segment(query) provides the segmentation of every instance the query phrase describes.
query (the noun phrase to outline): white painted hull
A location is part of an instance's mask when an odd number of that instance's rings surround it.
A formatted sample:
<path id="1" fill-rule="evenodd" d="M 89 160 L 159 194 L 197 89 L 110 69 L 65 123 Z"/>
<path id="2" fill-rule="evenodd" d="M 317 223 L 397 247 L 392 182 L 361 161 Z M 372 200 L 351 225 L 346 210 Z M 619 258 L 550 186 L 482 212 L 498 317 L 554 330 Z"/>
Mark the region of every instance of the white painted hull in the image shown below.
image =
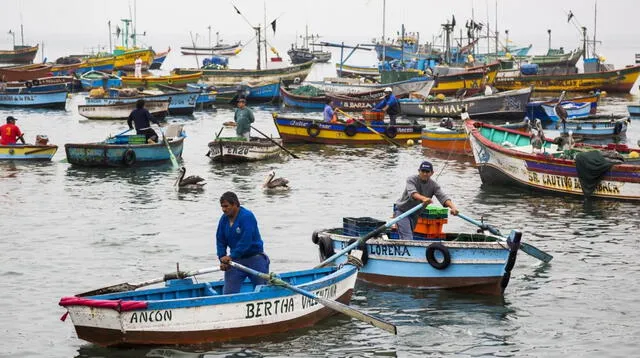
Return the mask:
<path id="1" fill-rule="evenodd" d="M 78 105 L 78 112 L 80 115 L 89 119 L 103 120 L 122 119 L 127 119 L 132 111 L 137 107 L 135 101 L 130 103 L 126 103 L 105 105 Z M 145 108 L 155 117 L 164 118 L 168 112 L 169 104 L 169 100 L 165 101 L 146 101 Z"/>

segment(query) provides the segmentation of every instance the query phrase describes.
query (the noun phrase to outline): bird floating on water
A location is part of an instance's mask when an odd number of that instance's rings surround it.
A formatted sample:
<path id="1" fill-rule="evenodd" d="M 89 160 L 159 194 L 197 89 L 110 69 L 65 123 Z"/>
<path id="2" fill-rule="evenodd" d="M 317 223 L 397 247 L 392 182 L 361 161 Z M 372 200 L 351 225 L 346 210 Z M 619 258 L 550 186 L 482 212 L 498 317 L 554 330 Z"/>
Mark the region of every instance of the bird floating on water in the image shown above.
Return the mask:
<path id="1" fill-rule="evenodd" d="M 263 186 L 263 188 L 268 190 L 277 189 L 289 189 L 288 183 L 290 182 L 287 179 L 283 178 L 275 178 L 275 171 L 271 171 L 266 177 Z"/>
<path id="2" fill-rule="evenodd" d="M 186 169 L 184 166 L 179 168 L 179 174 L 175 184 L 179 189 L 200 189 L 207 183 L 203 183 L 204 179 L 199 176 L 192 175 L 185 178 Z"/>

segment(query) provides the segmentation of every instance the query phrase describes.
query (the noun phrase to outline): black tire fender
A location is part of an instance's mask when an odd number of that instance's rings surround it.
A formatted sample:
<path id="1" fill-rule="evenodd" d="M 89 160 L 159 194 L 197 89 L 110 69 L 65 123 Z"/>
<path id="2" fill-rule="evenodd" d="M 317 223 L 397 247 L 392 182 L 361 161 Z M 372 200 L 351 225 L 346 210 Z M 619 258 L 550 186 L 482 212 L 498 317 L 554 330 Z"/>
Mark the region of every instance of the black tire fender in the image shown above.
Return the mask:
<path id="1" fill-rule="evenodd" d="M 323 261 L 335 254 L 335 251 L 333 247 L 333 242 L 330 237 L 323 237 L 319 238 L 318 243 L 319 248 L 320 258 Z"/>
<path id="2" fill-rule="evenodd" d="M 122 159 L 125 166 L 132 166 L 136 161 L 136 156 L 135 151 L 134 151 L 131 149 L 127 149 L 124 153 Z"/>
<path id="3" fill-rule="evenodd" d="M 319 241 L 319 232 L 320 231 L 316 230 L 312 233 L 312 237 L 311 238 L 313 243 L 317 245 Z"/>
<path id="4" fill-rule="evenodd" d="M 397 128 L 394 126 L 388 126 L 385 130 L 385 135 L 389 138 L 395 138 L 397 134 Z"/>
<path id="5" fill-rule="evenodd" d="M 357 132 L 357 128 L 356 126 L 352 124 L 349 124 L 345 126 L 344 131 L 347 136 L 351 137 L 355 136 Z"/>
<path id="6" fill-rule="evenodd" d="M 622 122 L 616 122 L 614 128 L 614 134 L 618 135 L 619 134 L 621 133 L 623 125 Z"/>
<path id="7" fill-rule="evenodd" d="M 311 123 L 307 128 L 307 132 L 310 137 L 316 137 L 318 136 L 320 132 L 320 128 L 317 124 L 313 123 Z"/>
<path id="8" fill-rule="evenodd" d="M 451 262 L 451 258 L 450 253 L 447 247 L 440 243 L 434 243 L 427 247 L 426 252 L 426 258 L 429 264 L 436 269 L 441 270 L 445 269 L 449 266 Z M 438 261 L 435 256 L 436 251 L 440 252 L 443 257 L 443 261 Z"/>
<path id="9" fill-rule="evenodd" d="M 363 265 L 366 265 L 368 261 L 368 252 L 367 248 L 366 243 L 361 243 L 361 244 L 357 246 L 357 249 L 362 251 L 362 255 L 361 260 L 362 261 Z M 352 244 L 358 240 L 356 239 L 350 239 L 348 242 L 347 246 L 351 245 Z"/>

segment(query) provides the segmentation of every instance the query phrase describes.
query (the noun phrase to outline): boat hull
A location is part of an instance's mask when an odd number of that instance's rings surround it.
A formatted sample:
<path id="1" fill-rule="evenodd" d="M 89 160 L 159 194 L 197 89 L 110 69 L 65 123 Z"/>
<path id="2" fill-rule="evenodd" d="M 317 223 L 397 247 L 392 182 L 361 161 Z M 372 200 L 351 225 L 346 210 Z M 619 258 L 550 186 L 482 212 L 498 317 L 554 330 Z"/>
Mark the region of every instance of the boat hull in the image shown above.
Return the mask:
<path id="1" fill-rule="evenodd" d="M 213 141 L 208 144 L 209 150 L 208 157 L 215 162 L 244 162 L 266 160 L 278 158 L 281 156 L 282 149 L 271 141 L 263 138 L 254 138 L 249 141 L 237 140 L 231 140 L 223 138 L 219 138 Z M 282 143 L 280 139 L 275 138 L 274 141 Z"/>
<path id="2" fill-rule="evenodd" d="M 24 81 L 28 81 L 39 78 L 47 77 L 51 71 L 52 66 L 44 64 L 34 64 L 32 65 L 13 66 L 0 68 L 0 82 Z"/>
<path id="3" fill-rule="evenodd" d="M 34 46 L 14 46 L 14 50 L 0 50 L 0 63 L 16 63 L 27 64 L 32 63 L 37 53 L 38 49 L 38 45 Z"/>
<path id="4" fill-rule="evenodd" d="M 191 74 L 197 72 L 202 72 L 202 79 L 205 84 L 218 86 L 221 85 L 235 85 L 242 82 L 252 83 L 253 82 L 277 82 L 282 81 L 286 84 L 296 81 L 301 82 L 305 79 L 311 70 L 313 62 L 306 62 L 308 63 L 281 68 L 258 70 L 232 69 L 217 70 L 213 69 L 191 69 L 179 68 L 174 70 L 175 74 Z"/>
<path id="5" fill-rule="evenodd" d="M 67 159 L 70 164 L 81 166 L 98 167 L 125 167 L 146 165 L 169 161 L 171 159 L 165 143 L 132 145 L 124 144 L 89 143 L 87 144 L 65 144 L 65 150 Z M 177 139 L 169 141 L 170 148 L 173 154 L 176 158 L 180 158 L 183 151 L 184 136 Z M 130 160 L 130 155 L 125 152 L 134 151 L 133 161 Z"/>
<path id="6" fill-rule="evenodd" d="M 126 120 L 134 109 L 136 109 L 136 103 L 130 103 L 99 105 L 78 105 L 78 114 L 88 119 L 103 120 Z M 169 100 L 163 101 L 146 101 L 145 107 L 155 118 L 162 119 L 168 114 Z"/>
<path id="7" fill-rule="evenodd" d="M 422 125 L 401 125 L 389 126 L 381 122 L 373 122 L 368 125 L 380 134 L 375 134 L 365 127 L 356 123 L 349 124 L 341 122 L 337 123 L 331 123 L 316 121 L 312 119 L 301 118 L 285 117 L 274 113 L 274 122 L 282 140 L 285 143 L 309 143 L 366 145 L 373 144 L 390 144 L 385 138 L 398 142 L 403 143 L 410 139 L 415 140 L 420 139 Z"/>
<path id="8" fill-rule="evenodd" d="M 157 87 L 161 85 L 180 88 L 184 88 L 189 83 L 193 83 L 198 82 L 202 75 L 201 71 L 200 73 L 196 73 L 184 75 L 152 76 L 138 78 L 134 76 L 122 76 L 121 78 L 123 86 L 137 88 L 142 87 L 146 88 Z"/>
<path id="9" fill-rule="evenodd" d="M 326 93 L 345 95 L 357 95 L 378 90 L 382 90 L 387 87 L 392 88 L 393 94 L 396 96 L 405 96 L 412 92 L 419 92 L 426 96 L 429 94 L 435 81 L 427 77 L 417 77 L 412 79 L 408 80 L 384 84 L 349 84 L 335 83 L 320 81 L 306 81 L 302 84 L 313 86 L 322 90 Z"/>
<path id="10" fill-rule="evenodd" d="M 577 119 L 575 120 L 567 120 L 565 124 L 559 123 L 555 124 L 556 128 L 562 133 L 572 132 L 573 137 L 593 138 L 602 137 L 609 137 L 625 135 L 628 128 L 627 121 L 626 119 L 621 119 L 612 121 L 607 119 L 599 120 L 583 120 Z"/>
<path id="11" fill-rule="evenodd" d="M 545 139 L 544 144 L 545 151 L 552 155 L 545 155 L 533 152 L 530 142 L 530 135 L 504 129 L 484 123 L 476 123 L 469 121 L 465 124 L 470 136 L 473 153 L 483 184 L 502 186 L 506 183 L 554 193 L 584 196 L 574 160 L 554 157 L 553 153 L 558 153 L 557 148 L 550 139 Z M 640 200 L 640 167 L 636 164 L 615 164 L 609 171 L 605 173 L 592 196 L 603 198 L 632 200 L 636 201 Z M 491 140 L 501 143 L 507 142 L 512 143 L 513 147 L 508 148 Z M 595 149 L 599 146 L 589 146 Z"/>
<path id="12" fill-rule="evenodd" d="M 176 115 L 190 115 L 194 112 L 197 99 L 199 94 L 191 92 L 175 92 L 159 95 L 155 95 L 131 97 L 107 97 L 101 98 L 85 97 L 85 101 L 87 105 L 103 105 L 123 103 L 134 103 L 139 99 L 143 99 L 146 101 L 161 101 L 170 100 L 169 105 L 169 114 Z"/>
<path id="13" fill-rule="evenodd" d="M 60 302 L 68 311 L 80 339 L 104 346 L 166 345 L 223 342 L 284 332 L 311 326 L 337 312 L 283 287 L 261 285 L 250 291 L 253 287 L 232 295 L 220 295 L 222 281 L 195 284 L 190 280 L 173 284 L 173 290 L 196 291 L 197 295 L 177 299 L 171 287 L 119 294 L 88 297 L 85 301 L 76 297 L 63 298 Z M 327 268 L 280 274 L 284 281 L 291 275 L 299 275 L 291 279 L 296 281 L 295 286 L 327 299 L 336 300 L 347 305 L 351 299 L 358 271 L 354 266 L 347 265 L 341 268 Z M 126 296 L 134 296 L 138 305 L 146 307 L 128 311 L 97 306 L 103 302 L 113 303 L 121 297 L 127 302 L 132 302 Z M 140 293 L 150 292 L 153 298 L 144 298 Z M 158 295 L 164 290 L 166 299 Z M 303 275 L 312 276 L 307 281 Z"/>
<path id="14" fill-rule="evenodd" d="M 640 117 L 640 105 L 628 105 L 628 111 L 631 117 Z"/>
<path id="15" fill-rule="evenodd" d="M 42 108 L 61 109 L 65 109 L 68 91 L 63 90 L 44 92 L 22 93 L 0 93 L 0 107 L 23 107 Z"/>
<path id="16" fill-rule="evenodd" d="M 500 65 L 497 63 L 487 66 L 483 69 L 477 69 L 454 74 L 434 77 L 434 84 L 430 93 L 435 95 L 440 94 L 451 96 L 455 95 L 460 91 L 466 91 L 466 95 L 472 95 L 484 91 L 486 85 L 490 85 L 493 84 L 498 72 Z M 531 86 L 522 86 L 517 88 L 518 89 Z"/>
<path id="17" fill-rule="evenodd" d="M 0 160 L 9 160 L 32 161 L 50 161 L 57 151 L 58 146 L 54 145 L 0 145 Z"/>

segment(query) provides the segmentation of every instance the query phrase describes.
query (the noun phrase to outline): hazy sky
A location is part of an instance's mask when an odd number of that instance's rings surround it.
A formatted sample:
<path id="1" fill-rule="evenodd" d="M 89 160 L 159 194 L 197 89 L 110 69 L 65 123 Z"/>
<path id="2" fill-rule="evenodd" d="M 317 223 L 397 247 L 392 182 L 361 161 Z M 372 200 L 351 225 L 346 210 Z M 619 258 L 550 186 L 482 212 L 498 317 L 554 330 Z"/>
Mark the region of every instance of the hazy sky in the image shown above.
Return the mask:
<path id="1" fill-rule="evenodd" d="M 270 40 L 284 55 L 297 34 L 302 34 L 307 23 L 311 32 L 321 34 L 326 41 L 369 42 L 382 34 L 383 0 L 291 0 L 236 0 L 232 1 L 196 0 L 167 1 L 161 0 L 138 0 L 135 4 L 139 32 L 148 32 L 143 41 L 157 49 L 169 46 L 177 48 L 190 42 L 189 31 L 199 34 L 198 44 L 206 43 L 208 25 L 223 34 L 225 40 L 248 40 L 253 37 L 252 29 L 233 8 L 233 3 L 252 24 L 263 23 L 266 2 L 267 23 L 278 17 L 275 39 L 269 31 Z M 129 17 L 129 10 L 134 8 L 134 0 L 66 0 L 62 2 L 46 0 L 0 0 L 2 4 L 0 15 L 0 49 L 9 49 L 12 39 L 6 32 L 11 29 L 19 33 L 20 22 L 25 25 L 25 41 L 29 43 L 42 42 L 57 55 L 64 51 L 76 53 L 97 45 L 108 45 L 107 23 L 110 19 L 114 28 L 119 19 Z M 503 0 L 497 2 L 498 27 L 503 38 L 505 29 L 509 29 L 509 37 L 518 45 L 534 44 L 531 54 L 542 54 L 547 50 L 547 29 L 552 29 L 552 45 L 556 47 L 575 48 L 580 40 L 577 28 L 567 22 L 567 13 L 570 9 L 581 24 L 588 27 L 591 37 L 593 32 L 595 2 L 591 0 Z M 403 22 L 408 31 L 420 31 L 421 42 L 431 40 L 441 32 L 440 25 L 455 16 L 458 24 L 457 33 L 471 16 L 473 7 L 477 21 L 490 23 L 493 32 L 496 15 L 496 0 L 458 0 L 442 1 L 420 0 L 386 0 L 386 31 L 389 37 L 400 29 Z M 637 24 L 640 12 L 640 0 L 601 0 L 598 5 L 597 39 L 602 41 L 599 51 L 618 67 L 632 63 L 634 53 L 640 53 L 640 29 Z"/>

